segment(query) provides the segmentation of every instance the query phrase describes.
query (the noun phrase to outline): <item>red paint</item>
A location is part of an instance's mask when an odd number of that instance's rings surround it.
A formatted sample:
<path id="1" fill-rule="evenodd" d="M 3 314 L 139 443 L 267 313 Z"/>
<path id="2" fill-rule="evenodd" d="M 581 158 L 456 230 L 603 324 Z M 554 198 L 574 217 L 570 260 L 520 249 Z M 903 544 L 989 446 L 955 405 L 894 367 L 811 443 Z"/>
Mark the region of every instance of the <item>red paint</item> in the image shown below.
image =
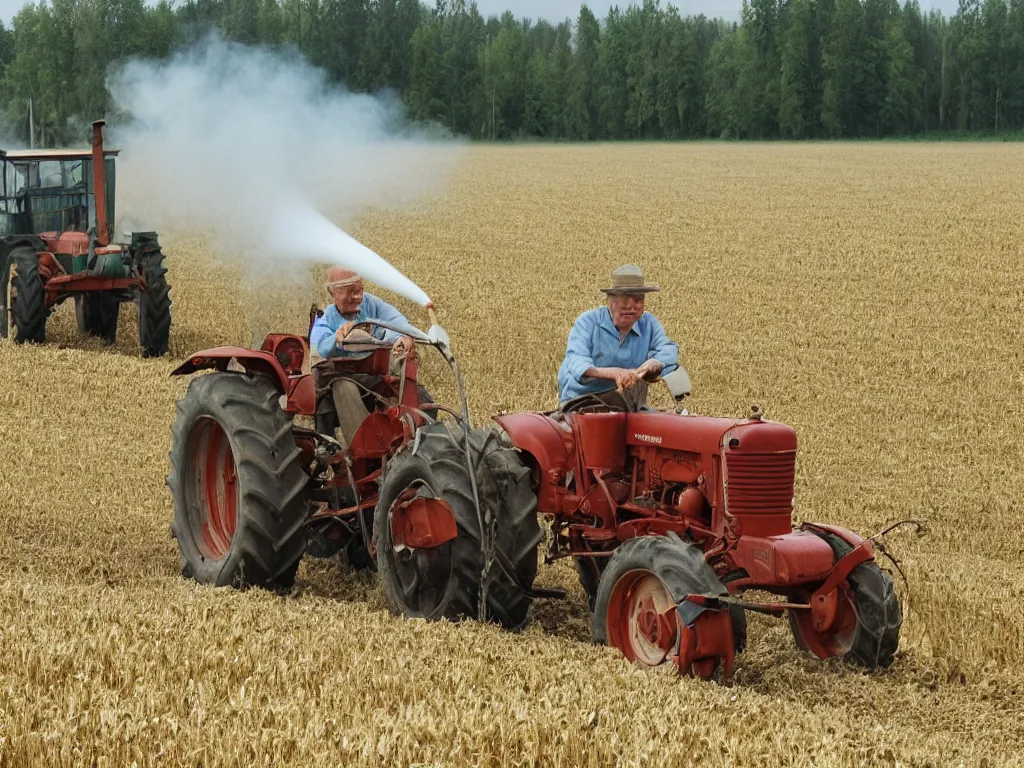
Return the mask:
<path id="1" fill-rule="evenodd" d="M 109 233 L 105 181 L 105 171 L 102 129 L 105 124 L 104 120 L 98 120 L 92 123 L 93 130 L 91 144 L 93 180 L 93 187 L 97 225 L 96 240 L 102 246 L 106 246 L 109 242 Z"/>
<path id="2" fill-rule="evenodd" d="M 270 334 L 264 340 L 261 350 L 268 352 L 277 359 L 282 369 L 290 376 L 301 375 L 304 362 L 309 356 L 309 347 L 307 339 L 291 334 Z"/>
<path id="3" fill-rule="evenodd" d="M 304 375 L 292 380 L 291 388 L 288 393 L 288 403 L 286 409 L 289 413 L 310 415 L 315 412 L 315 390 L 312 376 Z"/>
<path id="4" fill-rule="evenodd" d="M 47 251 L 54 253 L 68 254 L 74 256 L 79 256 L 88 253 L 89 245 L 89 237 L 86 233 L 77 231 L 59 232 L 40 232 L 39 237 L 44 241 Z M 122 249 L 118 248 L 114 252 Z"/>
<path id="5" fill-rule="evenodd" d="M 645 570 L 635 570 L 623 574 L 614 585 L 610 594 L 606 617 L 606 636 L 609 645 L 619 649 L 629 661 L 655 667 L 666 661 L 679 642 L 676 606 L 663 582 L 654 574 Z"/>
<path id="6" fill-rule="evenodd" d="M 197 428 L 200 432 L 194 441 L 189 458 L 191 474 L 196 484 L 194 491 L 198 503 L 199 543 L 206 557 L 215 560 L 221 559 L 228 554 L 236 527 L 237 503 L 237 482 L 235 465 L 230 445 L 222 428 L 212 419 L 202 419 Z"/>
<path id="7" fill-rule="evenodd" d="M 574 441 L 571 430 L 563 430 L 554 420 L 543 414 L 526 412 L 515 414 L 492 417 L 506 431 L 517 448 L 530 457 L 537 470 L 539 485 L 537 489 L 538 499 L 538 511 L 549 516 L 562 511 L 561 497 L 557 490 L 565 473 Z"/>
<path id="8" fill-rule="evenodd" d="M 586 447 L 583 453 L 583 463 L 588 470 L 623 470 L 626 462 L 626 443 L 627 415 L 623 413 L 596 413 L 583 415 L 572 420 L 573 430 L 577 445 L 582 445 Z"/>
<path id="9" fill-rule="evenodd" d="M 816 607 L 813 601 L 811 610 L 795 610 L 791 612 L 795 629 L 804 646 L 818 658 L 824 659 L 842 655 L 848 652 L 852 646 L 857 626 L 857 620 L 852 593 L 848 585 L 844 583 L 827 598 L 830 604 Z M 820 629 L 824 624 L 827 619 L 827 627 Z"/>
<path id="10" fill-rule="evenodd" d="M 783 535 L 767 537 L 742 536 L 728 559 L 732 569 L 741 568 L 749 573 L 753 584 L 786 586 L 809 583 L 823 579 L 833 567 L 834 556 L 828 544 L 819 537 L 807 532 L 791 532 Z"/>
<path id="11" fill-rule="evenodd" d="M 405 442 L 405 432 L 400 421 L 397 417 L 397 413 L 379 412 L 370 413 L 352 437 L 351 452 L 357 456 L 367 458 L 382 458 L 392 453 L 395 448 Z"/>
<path id="12" fill-rule="evenodd" d="M 397 498 L 390 511 L 392 541 L 394 548 L 406 547 L 416 549 L 437 547 L 456 538 L 458 534 L 454 513 L 448 503 L 442 499 L 421 497 L 405 498 L 411 491 L 406 491 Z"/>
<path id="13" fill-rule="evenodd" d="M 733 672 L 735 655 L 731 617 L 727 610 L 706 610 L 697 617 L 692 626 L 684 626 L 681 635 L 678 654 L 676 660 L 680 674 L 707 680 L 712 678 L 717 667 L 721 662 L 723 678 L 727 680 L 731 678 Z"/>
<path id="14" fill-rule="evenodd" d="M 185 375 L 201 370 L 213 368 L 224 372 L 233 358 L 248 371 L 267 375 L 283 394 L 291 389 L 287 375 L 274 355 L 267 352 L 232 346 L 220 346 L 195 353 L 190 359 L 172 371 L 171 375 Z"/>

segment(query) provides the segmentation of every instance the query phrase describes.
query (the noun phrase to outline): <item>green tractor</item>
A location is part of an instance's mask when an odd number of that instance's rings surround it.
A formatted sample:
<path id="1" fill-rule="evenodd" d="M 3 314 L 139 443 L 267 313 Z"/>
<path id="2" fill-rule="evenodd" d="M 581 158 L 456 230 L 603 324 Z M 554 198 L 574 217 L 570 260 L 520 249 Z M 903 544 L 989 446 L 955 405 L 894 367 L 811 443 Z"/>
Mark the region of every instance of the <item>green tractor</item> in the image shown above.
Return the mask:
<path id="1" fill-rule="evenodd" d="M 158 357 L 167 353 L 170 328 L 170 300 L 163 255 L 155 232 L 132 232 L 128 243 L 113 243 L 115 159 L 118 150 L 103 149 L 103 120 L 92 123 L 92 149 L 63 149 L 0 151 L 3 195 L 0 209 L 0 336 L 13 338 L 16 343 L 45 343 L 46 321 L 55 306 L 73 297 L 80 331 L 100 338 L 109 345 L 116 341 L 120 302 L 131 302 L 137 305 L 138 332 L 143 357 Z"/>

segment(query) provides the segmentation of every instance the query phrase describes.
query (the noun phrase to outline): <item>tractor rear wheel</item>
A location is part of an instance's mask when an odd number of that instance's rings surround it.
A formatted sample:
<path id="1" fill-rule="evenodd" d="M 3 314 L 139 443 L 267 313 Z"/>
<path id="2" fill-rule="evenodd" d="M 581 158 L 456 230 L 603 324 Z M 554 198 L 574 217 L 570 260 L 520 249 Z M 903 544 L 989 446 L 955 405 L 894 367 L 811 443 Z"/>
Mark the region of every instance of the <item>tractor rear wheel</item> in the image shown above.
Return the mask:
<path id="1" fill-rule="evenodd" d="M 74 297 L 77 323 L 80 332 L 101 338 L 105 344 L 111 345 L 115 343 L 118 329 L 119 303 L 116 297 L 107 292 L 91 292 Z"/>
<path id="2" fill-rule="evenodd" d="M 537 547 L 543 536 L 536 514 L 536 497 L 530 488 L 530 472 L 499 433 L 491 429 L 475 429 L 469 436 L 481 511 L 494 521 L 493 539 L 495 558 L 486 577 L 481 533 L 461 430 L 439 422 L 419 429 L 415 443 L 410 443 L 389 462 L 383 478 L 374 520 L 374 548 L 387 602 L 394 614 L 438 620 L 477 619 L 482 579 L 487 578 L 487 619 L 516 630 L 527 622 L 532 599 L 519 588 L 531 589 L 538 569 Z M 392 523 L 400 507 L 417 495 L 446 504 L 455 519 L 456 537 L 435 546 L 417 548 L 396 543 Z"/>
<path id="3" fill-rule="evenodd" d="M 675 609 L 690 595 L 728 595 L 728 591 L 705 560 L 702 551 L 670 533 L 664 536 L 651 535 L 634 538 L 622 544 L 611 558 L 600 580 L 592 623 L 592 635 L 595 642 L 617 647 L 629 661 L 648 666 L 658 666 L 680 651 L 684 626 L 679 610 Z M 699 623 L 705 612 L 717 621 L 702 631 L 725 632 L 725 637 L 716 638 L 735 648 L 730 611 L 709 608 L 692 620 Z M 709 680 L 721 663 L 729 673 L 731 658 L 715 656 L 696 661 L 680 671 Z M 695 615 L 701 607 L 693 605 Z"/>
<path id="4" fill-rule="evenodd" d="M 45 330 L 48 312 L 47 311 L 43 283 L 38 271 L 38 258 L 36 253 L 31 247 L 21 246 L 11 250 L 4 268 L 5 311 L 1 320 L 3 335 L 9 337 L 13 336 L 15 343 L 45 343 Z"/>
<path id="5" fill-rule="evenodd" d="M 166 278 L 167 268 L 163 265 L 164 255 L 158 248 L 147 253 L 142 259 L 142 269 L 147 285 L 147 289 L 138 291 L 138 332 L 143 357 L 160 357 L 168 352 L 171 318 L 171 300 L 169 296 L 169 286 Z"/>
<path id="6" fill-rule="evenodd" d="M 224 372 L 199 376 L 191 381 L 186 396 L 177 404 L 177 417 L 172 429 L 171 470 L 167 483 L 174 499 L 173 533 L 179 545 L 182 574 L 204 584 L 290 588 L 306 545 L 306 507 L 304 493 L 308 480 L 300 462 L 300 451 L 291 435 L 291 418 L 280 408 L 278 388 L 266 377 Z"/>
<path id="7" fill-rule="evenodd" d="M 886 668 L 891 665 L 898 647 L 902 613 L 891 574 L 880 568 L 876 562 L 869 561 L 856 566 L 839 589 L 839 598 L 834 622 L 826 633 L 815 632 L 809 610 L 788 611 L 788 621 L 798 647 L 822 659 L 842 656 L 848 661 L 870 669 Z M 829 543 L 837 560 L 854 549 L 850 544 L 835 534 L 812 531 Z"/>

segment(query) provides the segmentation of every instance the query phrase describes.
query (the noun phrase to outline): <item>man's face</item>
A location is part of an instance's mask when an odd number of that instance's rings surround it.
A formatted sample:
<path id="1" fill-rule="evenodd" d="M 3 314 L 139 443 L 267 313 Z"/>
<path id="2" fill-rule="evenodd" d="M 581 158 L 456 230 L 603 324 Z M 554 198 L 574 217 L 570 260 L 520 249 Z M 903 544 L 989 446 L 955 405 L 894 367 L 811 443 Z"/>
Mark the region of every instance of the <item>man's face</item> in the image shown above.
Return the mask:
<path id="1" fill-rule="evenodd" d="M 341 314 L 346 315 L 354 314 L 358 312 L 363 300 L 363 284 L 359 282 L 338 286 L 333 289 L 333 295 L 334 303 Z"/>
<path id="2" fill-rule="evenodd" d="M 608 303 L 614 324 L 620 331 L 629 329 L 644 314 L 644 294 L 614 294 L 609 296 Z"/>

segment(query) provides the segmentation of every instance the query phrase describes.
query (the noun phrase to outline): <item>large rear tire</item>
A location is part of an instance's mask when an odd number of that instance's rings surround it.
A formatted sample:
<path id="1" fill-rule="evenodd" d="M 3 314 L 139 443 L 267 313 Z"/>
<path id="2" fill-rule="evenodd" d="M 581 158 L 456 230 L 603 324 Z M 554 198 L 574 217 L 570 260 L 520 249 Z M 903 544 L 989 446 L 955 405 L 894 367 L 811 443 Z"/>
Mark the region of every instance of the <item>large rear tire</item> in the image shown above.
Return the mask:
<path id="1" fill-rule="evenodd" d="M 840 589 L 836 617 L 826 634 L 815 633 L 809 611 L 788 611 L 788 620 L 797 646 L 820 658 L 840 656 L 852 663 L 871 669 L 887 668 L 892 664 L 899 642 L 899 634 L 902 623 L 902 612 L 892 576 L 872 560 L 856 566 Z M 816 531 L 812 531 L 830 544 L 837 561 L 854 548 L 838 535 Z"/>
<path id="2" fill-rule="evenodd" d="M 306 545 L 306 507 L 304 492 L 309 479 L 300 462 L 300 451 L 291 435 L 291 418 L 279 407 L 280 392 L 266 377 L 223 372 L 195 377 L 177 408 L 177 417 L 172 429 L 171 470 L 167 483 L 174 500 L 173 533 L 179 545 L 182 574 L 203 584 L 249 586 L 285 589 L 291 586 Z"/>
<path id="3" fill-rule="evenodd" d="M 6 310 L 3 318 L 0 322 L 3 335 L 7 337 L 13 336 L 15 343 L 44 343 L 47 314 L 44 286 L 38 271 L 38 258 L 36 253 L 31 247 L 21 246 L 12 249 L 5 264 L 3 273 L 5 298 L 4 305 Z"/>
<path id="4" fill-rule="evenodd" d="M 406 446 L 388 463 L 374 517 L 374 548 L 387 602 L 394 613 L 417 618 L 458 620 L 478 617 L 479 597 L 485 564 L 481 548 L 482 538 L 461 431 L 439 423 L 420 428 L 417 441 Z M 536 514 L 537 499 L 530 487 L 530 472 L 496 430 L 478 429 L 469 434 L 480 505 L 489 512 L 495 526 L 493 539 L 496 557 L 487 576 L 487 619 L 510 629 L 518 629 L 527 622 L 532 599 L 519 588 L 531 589 L 538 569 L 537 547 L 543 536 Z M 416 549 L 394 545 L 391 526 L 392 511 L 409 488 L 422 489 L 431 496 L 446 501 L 455 516 L 457 537 L 436 547 Z"/>
<path id="5" fill-rule="evenodd" d="M 169 287 L 166 277 L 167 270 L 163 263 L 164 257 L 154 239 L 153 243 L 143 245 L 142 269 L 148 289 L 139 291 L 138 300 L 138 332 L 143 357 L 160 357 L 168 352 L 171 321 L 171 300 L 169 294 Z"/>
<path id="6" fill-rule="evenodd" d="M 118 329 L 119 303 L 116 297 L 109 293 L 100 291 L 83 294 L 75 296 L 75 304 L 77 325 L 81 333 L 99 337 L 106 344 L 111 345 L 115 343 Z"/>

